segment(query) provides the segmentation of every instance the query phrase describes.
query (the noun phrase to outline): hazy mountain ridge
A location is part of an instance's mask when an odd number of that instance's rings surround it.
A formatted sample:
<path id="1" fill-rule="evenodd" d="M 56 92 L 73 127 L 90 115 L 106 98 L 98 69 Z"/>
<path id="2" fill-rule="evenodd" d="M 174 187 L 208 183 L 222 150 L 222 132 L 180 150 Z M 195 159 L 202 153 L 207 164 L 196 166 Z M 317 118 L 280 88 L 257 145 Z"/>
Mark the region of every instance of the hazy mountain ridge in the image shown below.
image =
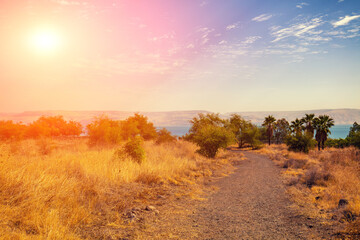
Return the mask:
<path id="1" fill-rule="evenodd" d="M 262 123 L 265 116 L 272 115 L 276 118 L 284 118 L 290 121 L 294 120 L 296 118 L 301 118 L 307 113 L 313 113 L 316 115 L 323 115 L 325 114 L 331 116 L 335 121 L 335 125 L 349 124 L 353 124 L 355 121 L 360 122 L 360 109 L 321 109 L 317 110 L 291 111 L 270 111 L 248 112 L 233 112 L 221 114 L 222 117 L 227 118 L 234 113 L 240 114 L 240 115 L 256 124 Z M 18 122 L 29 123 L 37 119 L 41 116 L 51 116 L 62 115 L 67 120 L 73 120 L 78 121 L 85 126 L 92 121 L 96 117 L 104 114 L 115 120 L 123 120 L 137 112 L 126 111 L 28 111 L 21 113 L 0 113 L 0 120 L 11 120 Z M 148 117 L 150 121 L 154 123 L 155 126 L 185 126 L 190 124 L 189 121 L 200 113 L 210 113 L 209 111 L 196 110 L 192 111 L 175 111 L 153 112 L 138 112 Z"/>

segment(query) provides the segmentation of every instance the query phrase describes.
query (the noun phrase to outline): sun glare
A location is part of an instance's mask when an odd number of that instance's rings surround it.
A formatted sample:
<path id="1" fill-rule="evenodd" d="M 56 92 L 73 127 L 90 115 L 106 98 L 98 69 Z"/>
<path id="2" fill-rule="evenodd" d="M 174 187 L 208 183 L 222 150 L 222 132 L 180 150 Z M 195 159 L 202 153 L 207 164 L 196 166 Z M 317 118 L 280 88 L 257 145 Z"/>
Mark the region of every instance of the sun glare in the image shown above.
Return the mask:
<path id="1" fill-rule="evenodd" d="M 47 53 L 56 51 L 60 47 L 61 41 L 60 37 L 56 31 L 45 29 L 40 29 L 42 30 L 38 30 L 32 34 L 30 41 L 31 43 L 31 47 L 38 52 L 43 53 Z"/>

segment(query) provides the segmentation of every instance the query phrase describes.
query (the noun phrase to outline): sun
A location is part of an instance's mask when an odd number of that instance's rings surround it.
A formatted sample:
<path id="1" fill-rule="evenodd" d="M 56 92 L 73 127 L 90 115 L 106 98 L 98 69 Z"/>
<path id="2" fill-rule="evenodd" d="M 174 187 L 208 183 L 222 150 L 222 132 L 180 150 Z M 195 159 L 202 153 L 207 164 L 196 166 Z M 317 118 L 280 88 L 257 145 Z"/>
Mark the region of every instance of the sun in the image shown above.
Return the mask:
<path id="1" fill-rule="evenodd" d="M 59 50 L 61 43 L 61 38 L 59 34 L 59 33 L 52 29 L 48 29 L 44 28 L 45 29 L 38 29 L 31 34 L 30 40 L 31 48 L 33 48 L 36 52 L 43 53 L 50 53 Z"/>

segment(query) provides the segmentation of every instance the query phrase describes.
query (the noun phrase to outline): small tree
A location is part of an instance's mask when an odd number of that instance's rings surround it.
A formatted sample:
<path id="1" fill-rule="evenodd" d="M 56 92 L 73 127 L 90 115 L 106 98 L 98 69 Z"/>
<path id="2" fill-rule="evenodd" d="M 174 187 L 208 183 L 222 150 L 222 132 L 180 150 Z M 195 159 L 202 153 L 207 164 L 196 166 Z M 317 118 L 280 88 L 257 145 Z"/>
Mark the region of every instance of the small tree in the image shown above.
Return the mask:
<path id="1" fill-rule="evenodd" d="M 283 143 L 288 135 L 289 135 L 290 130 L 290 126 L 288 121 L 286 119 L 282 118 L 277 120 L 274 125 L 274 137 L 277 144 Z"/>
<path id="2" fill-rule="evenodd" d="M 360 125 L 356 122 L 355 121 L 353 125 L 350 129 L 348 136 L 347 135 L 346 139 L 349 143 L 349 144 L 354 146 L 358 148 L 360 148 Z"/>
<path id="3" fill-rule="evenodd" d="M 266 117 L 262 125 L 262 126 L 266 127 L 266 132 L 268 139 L 268 143 L 270 146 L 271 142 L 271 138 L 273 137 L 274 124 L 276 120 L 272 115 L 268 115 L 270 116 Z"/>
<path id="4" fill-rule="evenodd" d="M 228 127 L 234 134 L 236 138 L 238 145 L 239 148 L 242 148 L 244 146 L 245 142 L 245 132 L 251 127 L 251 123 L 242 118 L 241 116 L 237 114 L 233 114 L 229 120 L 229 124 Z"/>
<path id="5" fill-rule="evenodd" d="M 203 155 L 210 158 L 214 158 L 220 148 L 225 148 L 234 142 L 234 136 L 232 132 L 223 127 L 211 125 L 207 125 L 202 127 L 201 127 L 193 137 L 193 142 L 195 142 L 200 148 L 198 152 Z"/>
<path id="6" fill-rule="evenodd" d="M 144 116 L 137 113 L 135 115 L 130 117 L 123 121 L 122 122 L 122 135 L 124 140 L 126 140 L 130 137 L 134 137 L 138 134 L 145 140 L 151 140 L 156 138 L 157 136 L 156 128 L 154 127 L 153 123 L 149 122 L 147 117 Z"/>
<path id="7" fill-rule="evenodd" d="M 127 157 L 136 162 L 140 164 L 142 164 L 146 159 L 146 155 L 145 151 L 143 147 L 144 143 L 143 139 L 141 136 L 137 136 L 133 138 L 131 138 L 126 142 L 124 146 L 119 149 L 115 152 L 115 156 L 119 159 L 124 159 Z"/>
<path id="8" fill-rule="evenodd" d="M 314 141 L 310 135 L 300 133 L 302 134 L 289 135 L 286 139 L 286 143 L 288 147 L 289 150 L 297 152 L 301 152 L 308 153 L 310 149 L 312 149 L 315 145 Z"/>
<path id="9" fill-rule="evenodd" d="M 163 128 L 157 132 L 157 138 L 155 142 L 157 143 L 155 144 L 171 143 L 176 141 L 176 137 L 171 135 L 171 132 L 166 129 L 167 128 Z"/>
<path id="10" fill-rule="evenodd" d="M 259 139 L 261 138 L 261 132 L 260 128 L 252 124 L 250 124 L 250 126 L 245 130 L 244 135 L 244 141 L 250 145 L 252 149 L 258 149 L 261 147 L 262 143 Z"/>
<path id="11" fill-rule="evenodd" d="M 184 138 L 186 140 L 192 141 L 201 148 L 197 151 L 201 154 L 207 157 L 213 158 L 216 154 L 220 148 L 226 148 L 227 146 L 235 141 L 235 135 L 225 126 L 228 126 L 228 122 L 220 118 L 218 114 L 212 114 L 199 114 L 198 117 L 194 117 L 190 122 L 192 125 L 188 133 Z"/>
<path id="12" fill-rule="evenodd" d="M 99 117 L 95 117 L 95 120 L 91 123 L 87 125 L 88 134 L 89 136 L 89 140 L 91 145 L 109 145 L 118 144 L 121 140 L 121 128 L 120 121 L 116 121 L 111 119 L 105 115 L 103 115 Z"/>

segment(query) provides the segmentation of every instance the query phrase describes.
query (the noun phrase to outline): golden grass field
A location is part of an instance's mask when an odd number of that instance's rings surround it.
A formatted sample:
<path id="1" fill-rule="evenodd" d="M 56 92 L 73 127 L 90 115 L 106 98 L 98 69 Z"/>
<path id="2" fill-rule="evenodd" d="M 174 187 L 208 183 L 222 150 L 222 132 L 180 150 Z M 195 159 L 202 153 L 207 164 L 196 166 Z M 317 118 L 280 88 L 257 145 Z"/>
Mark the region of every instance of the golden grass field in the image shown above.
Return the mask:
<path id="1" fill-rule="evenodd" d="M 287 184 L 289 185 L 288 191 L 302 212 L 306 213 L 310 217 L 317 218 L 324 221 L 332 219 L 343 224 L 344 231 L 348 234 L 355 233 L 360 234 L 360 224 L 359 217 L 354 221 L 352 216 L 356 216 L 360 216 L 360 151 L 352 147 L 341 149 L 329 148 L 322 151 L 312 150 L 308 154 L 302 153 L 297 153 L 288 151 L 285 145 L 271 145 L 258 150 L 260 153 L 268 155 L 276 164 L 283 168 L 283 175 Z M 345 199 L 349 202 L 346 206 L 338 207 L 339 199 Z"/>
<path id="2" fill-rule="evenodd" d="M 127 227 L 123 214 L 125 210 L 138 205 L 145 204 L 160 195 L 166 195 L 168 191 L 176 191 L 176 186 L 196 186 L 196 182 L 201 182 L 201 177 L 212 175 L 212 168 L 216 167 L 213 161 L 196 154 L 196 146 L 188 142 L 178 141 L 172 144 L 157 145 L 152 142 L 145 142 L 146 161 L 140 165 L 130 159 L 115 157 L 116 147 L 103 147 L 89 148 L 86 139 L 76 138 L 75 139 L 57 140 L 43 139 L 1 143 L 0 148 L 0 239 L 77 239 L 115 237 L 121 237 L 120 230 Z M 221 161 L 217 160 L 217 164 L 226 164 L 226 158 Z"/>

